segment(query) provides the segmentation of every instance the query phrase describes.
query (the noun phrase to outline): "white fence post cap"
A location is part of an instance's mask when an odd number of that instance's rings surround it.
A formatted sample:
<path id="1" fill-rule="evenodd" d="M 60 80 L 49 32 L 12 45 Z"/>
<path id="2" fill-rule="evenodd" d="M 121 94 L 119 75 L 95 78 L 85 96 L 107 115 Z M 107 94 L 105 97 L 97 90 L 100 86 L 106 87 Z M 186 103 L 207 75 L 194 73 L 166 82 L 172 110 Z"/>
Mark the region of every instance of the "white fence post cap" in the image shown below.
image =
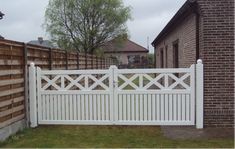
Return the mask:
<path id="1" fill-rule="evenodd" d="M 197 64 L 202 64 L 202 60 L 200 59 L 198 59 L 197 62 Z"/>
<path id="2" fill-rule="evenodd" d="M 111 64 L 110 69 L 118 69 L 116 65 L 112 65 Z"/>
<path id="3" fill-rule="evenodd" d="M 35 63 L 31 62 L 30 65 L 32 67 L 36 66 L 35 65 Z"/>

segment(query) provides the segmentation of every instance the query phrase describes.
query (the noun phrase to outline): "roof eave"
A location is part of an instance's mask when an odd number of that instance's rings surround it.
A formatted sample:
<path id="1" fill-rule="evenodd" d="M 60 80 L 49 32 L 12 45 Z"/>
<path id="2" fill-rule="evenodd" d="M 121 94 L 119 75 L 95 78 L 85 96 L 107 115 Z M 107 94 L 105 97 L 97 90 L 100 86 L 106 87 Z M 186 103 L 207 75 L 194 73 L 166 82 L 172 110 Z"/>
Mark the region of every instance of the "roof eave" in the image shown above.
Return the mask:
<path id="1" fill-rule="evenodd" d="M 196 0 L 187 0 L 184 4 L 173 17 L 163 29 L 154 40 L 151 44 L 152 44 L 153 47 L 155 47 L 155 45 L 159 43 L 162 38 L 163 37 L 168 33 L 171 28 L 181 20 L 180 18 L 184 15 L 189 12 L 195 12 L 195 9 L 192 9 L 192 7 L 196 6 Z"/>

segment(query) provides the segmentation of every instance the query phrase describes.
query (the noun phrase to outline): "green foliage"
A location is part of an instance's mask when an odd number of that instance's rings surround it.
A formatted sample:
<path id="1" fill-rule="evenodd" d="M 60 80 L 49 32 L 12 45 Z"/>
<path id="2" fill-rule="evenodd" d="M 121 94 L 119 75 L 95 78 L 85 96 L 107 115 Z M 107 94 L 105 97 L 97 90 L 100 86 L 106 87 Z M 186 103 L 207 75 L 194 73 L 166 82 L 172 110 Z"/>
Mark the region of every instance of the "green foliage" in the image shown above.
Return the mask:
<path id="1" fill-rule="evenodd" d="M 51 36 L 52 41 L 57 44 L 60 48 L 67 49 L 74 49 L 79 51 L 93 53 L 95 49 L 99 48 L 106 42 L 117 37 L 127 34 L 127 28 L 125 24 L 127 20 L 131 18 L 130 11 L 130 7 L 125 7 L 122 0 L 50 0 L 45 14 L 45 24 L 46 30 Z"/>
<path id="2" fill-rule="evenodd" d="M 98 48 L 94 50 L 93 54 L 99 57 L 100 57 L 104 58 L 105 56 L 104 50 L 100 48 Z"/>
<path id="3" fill-rule="evenodd" d="M 154 66 L 154 54 L 153 53 L 149 53 L 147 56 L 148 64 L 149 69 L 150 68 L 154 68 L 155 64 Z"/>

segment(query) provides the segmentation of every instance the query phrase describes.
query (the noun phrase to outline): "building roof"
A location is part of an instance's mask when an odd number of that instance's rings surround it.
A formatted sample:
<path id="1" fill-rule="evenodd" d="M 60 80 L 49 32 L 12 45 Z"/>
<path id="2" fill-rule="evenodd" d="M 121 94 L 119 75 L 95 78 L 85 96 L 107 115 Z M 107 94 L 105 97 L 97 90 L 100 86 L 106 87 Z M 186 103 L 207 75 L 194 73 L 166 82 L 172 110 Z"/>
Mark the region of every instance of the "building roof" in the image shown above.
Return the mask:
<path id="1" fill-rule="evenodd" d="M 173 17 L 163 29 L 158 35 L 152 43 L 152 46 L 154 46 L 160 42 L 162 38 L 166 36 L 169 32 L 175 28 L 177 24 L 178 24 L 183 21 L 186 17 L 187 16 L 192 13 L 192 12 L 197 13 L 197 0 L 187 0 L 184 4 Z"/>
<path id="2" fill-rule="evenodd" d="M 137 52 L 141 52 L 148 53 L 149 51 L 149 50 L 132 41 L 128 39 L 126 40 L 121 42 L 117 42 L 114 40 L 112 40 L 106 43 L 102 48 L 102 50 L 103 48 L 105 53 L 122 53 Z"/>
<path id="3" fill-rule="evenodd" d="M 50 48 L 55 48 L 52 43 L 48 40 L 43 40 L 43 38 L 41 37 L 39 37 L 38 40 L 33 40 L 28 42 L 28 44 L 36 45 Z"/>

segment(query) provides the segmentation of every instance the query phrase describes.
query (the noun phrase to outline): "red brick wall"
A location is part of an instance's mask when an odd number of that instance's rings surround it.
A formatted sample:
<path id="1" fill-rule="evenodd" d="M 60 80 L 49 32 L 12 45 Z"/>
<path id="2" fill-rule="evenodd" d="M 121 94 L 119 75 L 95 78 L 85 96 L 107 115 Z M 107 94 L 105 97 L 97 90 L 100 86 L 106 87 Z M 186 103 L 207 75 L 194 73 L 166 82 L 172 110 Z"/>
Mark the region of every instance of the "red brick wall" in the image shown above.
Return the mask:
<path id="1" fill-rule="evenodd" d="M 200 58 L 202 58 L 204 63 L 205 81 L 204 100 L 205 126 L 230 127 L 234 126 L 234 0 L 198 0 L 199 7 L 201 12 L 200 25 Z"/>
<path id="2" fill-rule="evenodd" d="M 187 68 L 189 67 L 196 62 L 196 16 L 193 14 L 189 16 L 177 26 L 176 25 L 174 30 L 167 35 L 160 43 L 156 45 L 156 64 L 159 69 L 160 67 L 160 50 L 163 49 L 164 59 L 164 67 L 173 68 L 173 43 L 177 40 L 178 40 L 179 48 L 179 67 L 183 67 Z M 166 57 L 166 51 L 165 47 L 167 46 L 167 60 Z M 166 64 L 167 61 L 167 66 Z"/>
<path id="3" fill-rule="evenodd" d="M 205 126 L 216 127 L 234 127 L 234 90 L 235 92 L 234 83 L 234 66 L 234 25 L 234 0 L 197 0 L 200 9 L 199 30 L 199 57 L 203 60 L 204 66 L 204 122 Z M 173 62 L 172 47 L 172 42 L 179 38 L 179 67 L 187 67 L 196 61 L 196 28 L 195 15 L 190 15 L 163 39 L 160 43 L 156 45 L 156 61 L 157 67 L 160 67 L 160 49 L 164 49 L 165 45 L 168 45 L 168 67 L 172 67 Z"/>

